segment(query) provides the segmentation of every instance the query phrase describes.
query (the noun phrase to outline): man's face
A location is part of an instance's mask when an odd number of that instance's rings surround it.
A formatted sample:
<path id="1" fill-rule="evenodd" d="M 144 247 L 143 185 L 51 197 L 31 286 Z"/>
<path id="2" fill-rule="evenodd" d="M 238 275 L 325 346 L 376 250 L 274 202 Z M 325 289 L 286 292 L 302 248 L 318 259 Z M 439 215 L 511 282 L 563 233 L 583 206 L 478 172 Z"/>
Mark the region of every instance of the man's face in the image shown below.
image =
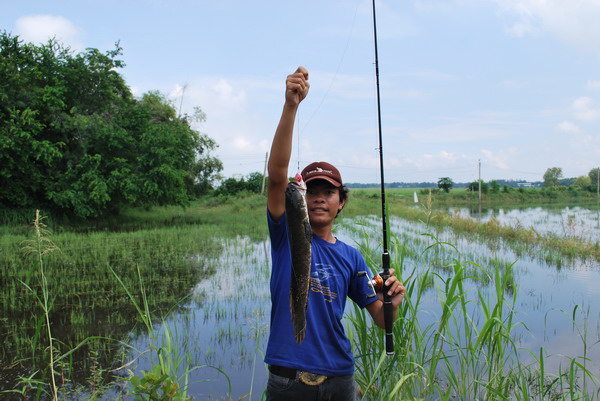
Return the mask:
<path id="1" fill-rule="evenodd" d="M 307 183 L 307 192 L 306 197 L 309 217 L 311 225 L 320 226 L 332 224 L 338 212 L 343 206 L 345 202 L 340 202 L 339 189 L 335 187 L 325 180 L 315 180 Z"/>

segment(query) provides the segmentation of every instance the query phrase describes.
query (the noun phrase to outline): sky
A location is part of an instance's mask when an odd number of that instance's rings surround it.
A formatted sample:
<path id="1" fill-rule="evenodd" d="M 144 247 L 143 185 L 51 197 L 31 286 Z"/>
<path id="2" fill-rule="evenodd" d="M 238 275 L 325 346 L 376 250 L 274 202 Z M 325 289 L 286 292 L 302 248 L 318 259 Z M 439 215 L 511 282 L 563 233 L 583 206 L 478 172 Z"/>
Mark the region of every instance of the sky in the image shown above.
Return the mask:
<path id="1" fill-rule="evenodd" d="M 313 161 L 326 160 L 338 166 L 346 183 L 380 183 L 372 2 L 367 0 L 246 1 L 220 0 L 44 0 L 0 1 L 0 27 L 28 42 L 42 43 L 54 36 L 77 53 L 89 47 L 109 52 L 119 41 L 126 66 L 120 72 L 137 97 L 153 89 L 166 94 L 180 112 L 191 114 L 197 105 L 205 112 L 207 120 L 193 127 L 216 141 L 219 147 L 213 152 L 224 164 L 223 177 L 242 178 L 253 172 L 263 172 L 267 153 L 284 104 L 285 77 L 301 65 L 309 70 L 310 93 L 299 108 L 289 175 Z M 562 167 L 563 177 L 581 177 L 600 164 L 600 0 L 377 0 L 376 5 L 385 182 L 434 182 L 445 176 L 456 182 L 501 179 L 540 181 L 548 167 Z"/>

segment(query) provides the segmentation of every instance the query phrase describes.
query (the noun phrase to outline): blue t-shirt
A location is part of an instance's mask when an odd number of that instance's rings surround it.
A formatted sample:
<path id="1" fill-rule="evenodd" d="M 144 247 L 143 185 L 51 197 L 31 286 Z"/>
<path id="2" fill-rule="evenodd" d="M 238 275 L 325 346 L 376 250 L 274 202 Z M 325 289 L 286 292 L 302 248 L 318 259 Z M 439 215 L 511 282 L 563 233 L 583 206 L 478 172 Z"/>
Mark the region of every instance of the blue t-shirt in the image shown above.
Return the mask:
<path id="1" fill-rule="evenodd" d="M 347 296 L 362 308 L 375 301 L 377 297 L 367 298 L 372 291 L 364 277 L 358 277 L 358 272 L 365 271 L 371 276 L 363 257 L 357 250 L 339 240 L 332 244 L 313 234 L 309 298 L 306 316 L 307 321 L 306 336 L 301 344 L 296 343 L 290 314 L 289 293 L 291 278 L 291 260 L 285 213 L 278 222 L 274 222 L 267 210 L 267 215 L 271 244 L 272 268 L 270 285 L 272 306 L 270 335 L 265 358 L 267 364 L 287 367 L 330 376 L 352 375 L 354 368 L 354 359 L 351 352 L 351 344 L 344 331 L 342 320 Z"/>

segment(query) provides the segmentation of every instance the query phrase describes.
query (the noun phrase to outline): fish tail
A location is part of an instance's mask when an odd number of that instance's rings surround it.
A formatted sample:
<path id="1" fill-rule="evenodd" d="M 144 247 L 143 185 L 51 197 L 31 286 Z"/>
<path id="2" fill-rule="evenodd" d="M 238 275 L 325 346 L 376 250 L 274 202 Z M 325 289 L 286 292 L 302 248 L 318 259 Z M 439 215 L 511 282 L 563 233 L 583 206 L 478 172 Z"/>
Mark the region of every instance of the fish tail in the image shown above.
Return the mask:
<path id="1" fill-rule="evenodd" d="M 290 293 L 290 302 L 292 321 L 296 343 L 298 344 L 302 343 L 305 337 L 306 333 L 306 307 L 302 308 L 302 307 L 298 301 L 293 299 L 292 295 Z"/>

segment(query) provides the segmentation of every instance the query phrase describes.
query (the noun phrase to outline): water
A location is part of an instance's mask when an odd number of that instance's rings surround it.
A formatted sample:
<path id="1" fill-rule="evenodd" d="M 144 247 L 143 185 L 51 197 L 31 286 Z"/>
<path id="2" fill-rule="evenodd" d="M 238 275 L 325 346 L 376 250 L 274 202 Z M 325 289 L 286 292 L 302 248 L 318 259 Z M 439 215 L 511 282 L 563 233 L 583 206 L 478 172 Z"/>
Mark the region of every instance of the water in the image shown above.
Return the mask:
<path id="1" fill-rule="evenodd" d="M 464 218 L 469 217 L 485 222 L 493 218 L 503 225 L 528 229 L 532 226 L 539 234 L 554 234 L 564 237 L 576 237 L 595 242 L 600 240 L 600 211 L 582 207 L 576 206 L 557 208 L 537 207 L 515 208 L 485 208 L 480 211 L 477 209 L 452 207 L 447 209 L 449 214 L 459 216 Z"/>
<path id="2" fill-rule="evenodd" d="M 255 243 L 244 236 L 223 241 L 223 254 L 206 262 L 216 268 L 216 274 L 194 285 L 191 297 L 164 320 L 156 323 L 155 328 L 158 338 L 167 326 L 179 355 L 189 357 L 189 367 L 196 367 L 189 375 L 188 394 L 199 400 L 215 400 L 228 399 L 261 400 L 268 375 L 263 360 L 267 340 L 270 308 L 269 284 L 270 266 L 270 251 L 268 239 Z M 443 277 L 449 275 L 445 265 L 454 258 L 475 263 L 481 266 L 472 270 L 481 279 L 466 281 L 467 291 L 486 290 L 488 283 L 485 279 L 495 264 L 505 266 L 514 263 L 514 278 L 517 293 L 516 318 L 525 324 L 515 330 L 517 345 L 536 354 L 542 346 L 553 356 L 546 360 L 546 369 L 552 370 L 565 363 L 557 354 L 583 356 L 583 336 L 589 347 L 587 355 L 591 360 L 600 361 L 600 347 L 592 345 L 600 340 L 600 263 L 596 261 L 565 261 L 559 266 L 549 264 L 534 252 L 529 254 L 513 249 L 500 240 L 482 242 L 444 230 L 435 231 L 421 223 L 410 222 L 391 217 L 389 231 L 411 250 L 399 275 L 407 278 L 411 273 L 431 269 Z M 595 211 L 579 208 L 567 208 L 556 211 L 540 208 L 486 210 L 477 218 L 484 219 L 496 218 L 503 224 L 535 225 L 536 230 L 572 235 L 594 240 L 599 238 Z M 363 231 L 369 234 L 372 246 L 376 247 L 381 235 L 379 218 L 367 216 L 354 219 L 340 219 L 336 224 L 335 236 L 349 244 L 358 246 L 364 239 Z M 126 368 L 138 373 L 151 368 L 148 350 L 152 344 L 148 335 L 139 331 L 130 334 L 129 342 L 133 348 L 126 359 L 134 362 Z M 434 289 L 427 291 L 423 304 L 427 307 L 419 319 L 422 327 L 437 320 L 440 305 Z M 449 213 L 474 216 L 468 209 L 451 209 Z M 456 246 L 440 245 L 425 251 L 436 239 Z M 600 369 L 595 362 L 591 370 L 600 377 Z M 104 400 L 114 399 L 114 393 L 109 393 Z M 573 313 L 577 318 L 577 324 L 573 324 Z"/>
<path id="3" fill-rule="evenodd" d="M 268 240 L 256 244 L 242 237 L 225 242 L 226 252 L 213 262 L 217 267 L 218 274 L 196 285 L 194 292 L 202 302 L 191 301 L 186 307 L 187 312 L 174 314 L 168 321 L 185 339 L 180 345 L 192 358 L 192 366 L 205 366 L 190 374 L 189 394 L 200 400 L 225 398 L 231 385 L 231 398 L 236 399 L 245 396 L 247 400 L 260 400 L 266 385 L 267 371 L 262 359 L 267 340 L 270 305 L 268 285 L 269 281 L 270 257 Z M 480 264 L 483 277 L 497 263 L 506 265 L 514 263 L 514 274 L 517 294 L 516 319 L 525 323 L 514 331 L 517 337 L 517 346 L 530 350 L 537 355 L 540 347 L 544 347 L 547 354 L 554 355 L 546 360 L 546 369 L 551 370 L 566 362 L 558 354 L 583 356 L 582 337 L 585 333 L 587 343 L 592 344 L 599 340 L 600 304 L 600 264 L 595 261 L 575 261 L 565 264 L 560 268 L 547 264 L 534 255 L 518 254 L 501 241 L 486 244 L 443 230 L 433 233 L 440 240 L 452 243 L 457 249 L 443 245 L 427 252 L 422 251 L 436 239 L 420 234 L 432 231 L 423 224 L 392 218 L 390 232 L 399 237 L 412 251 L 413 255 L 405 260 L 404 271 L 399 273 L 405 275 L 428 268 L 435 268 L 439 274 L 447 274 L 439 260 L 451 261 L 455 257 Z M 556 218 L 545 217 L 543 208 L 531 208 L 522 212 L 511 210 L 486 214 L 487 218 L 499 216 L 505 224 L 531 222 L 542 229 L 538 219 L 542 218 L 548 231 L 553 226 L 562 229 L 562 223 L 573 210 L 559 213 Z M 364 238 L 356 230 L 365 230 L 376 243 L 379 239 L 379 221 L 377 217 L 364 217 L 353 220 L 340 220 L 335 236 L 352 245 Z M 420 317 L 422 327 L 436 320 L 439 312 L 439 304 L 435 290 L 431 290 L 424 301 L 427 311 Z M 593 361 L 600 361 L 600 347 L 591 346 L 586 354 Z M 479 281 L 467 282 L 467 291 L 474 291 L 486 286 Z M 134 343 L 138 349 L 145 349 L 143 338 Z M 589 234 L 593 227 L 586 225 L 580 232 Z M 574 311 L 579 323 L 574 326 L 572 318 Z M 591 370 L 600 375 L 597 363 Z M 576 221 L 585 221 L 581 212 Z M 217 369 L 226 373 L 230 381 Z M 140 364 L 137 369 L 149 367 Z"/>

